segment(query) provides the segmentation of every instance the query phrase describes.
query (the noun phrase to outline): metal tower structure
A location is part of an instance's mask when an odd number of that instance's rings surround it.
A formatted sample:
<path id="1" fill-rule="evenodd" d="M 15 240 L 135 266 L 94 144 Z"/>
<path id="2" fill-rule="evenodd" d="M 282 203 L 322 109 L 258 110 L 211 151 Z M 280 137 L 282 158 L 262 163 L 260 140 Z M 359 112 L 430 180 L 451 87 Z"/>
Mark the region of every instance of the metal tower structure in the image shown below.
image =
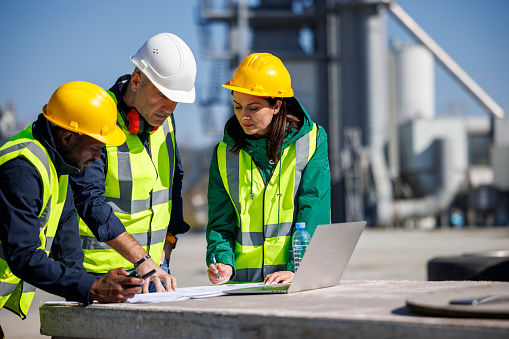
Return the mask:
<path id="1" fill-rule="evenodd" d="M 371 130 L 373 125 L 383 129 L 380 119 L 387 115 L 386 93 L 382 93 L 374 88 L 385 88 L 386 75 L 376 73 L 386 68 L 380 66 L 385 60 L 385 21 L 381 13 L 384 1 L 346 0 L 261 0 L 256 2 L 244 0 L 226 0 L 212 8 L 210 0 L 203 0 L 201 4 L 200 23 L 206 33 L 213 24 L 226 26 L 227 39 L 223 50 L 212 52 L 207 48 L 207 56 L 214 60 L 229 60 L 231 74 L 245 56 L 253 52 L 268 52 L 278 56 L 282 60 L 292 76 L 292 85 L 295 95 L 308 111 L 315 122 L 323 126 L 328 134 L 332 184 L 332 221 L 346 221 L 345 173 L 341 163 L 341 153 L 344 147 L 345 129 L 352 128 L 358 131 L 360 145 L 364 147 L 373 143 L 369 138 L 375 138 L 380 146 L 384 138 Z M 347 206 L 359 206 L 359 195 L 354 186 L 349 188 L 348 198 L 351 202 Z M 383 161 L 380 148 L 380 156 L 374 158 Z M 373 120 L 372 116 L 380 117 Z"/>
<path id="2" fill-rule="evenodd" d="M 203 45 L 208 58 L 229 65 L 223 79 L 228 79 L 244 57 L 253 52 L 268 52 L 278 56 L 289 70 L 296 98 L 302 103 L 314 121 L 324 127 L 328 135 L 332 193 L 332 222 L 339 222 L 351 219 L 365 219 L 371 225 L 391 225 L 399 218 L 435 214 L 449 204 L 457 188 L 447 189 L 441 200 L 429 193 L 424 199 L 394 197 L 394 187 L 400 178 L 393 170 L 401 155 L 396 144 L 401 130 L 396 125 L 391 107 L 393 96 L 391 89 L 386 23 L 387 13 L 395 17 L 445 68 L 496 119 L 503 117 L 505 113 L 393 0 L 225 0 L 221 1 L 201 0 L 200 21 L 204 35 Z M 212 104 L 221 101 L 217 89 L 224 81 L 217 79 L 224 70 L 213 67 L 210 95 L 204 104 Z M 210 29 L 214 24 L 224 28 L 224 43 L 212 43 Z M 350 154 L 351 164 L 342 164 L 342 154 Z M 413 128 L 420 128 L 417 122 L 402 132 L 410 135 Z M 366 165 L 362 161 L 362 153 L 368 160 Z M 206 113 L 205 121 L 213 115 Z M 409 157 L 415 156 L 412 152 L 408 152 Z M 206 125 L 213 126 L 211 121 Z"/>

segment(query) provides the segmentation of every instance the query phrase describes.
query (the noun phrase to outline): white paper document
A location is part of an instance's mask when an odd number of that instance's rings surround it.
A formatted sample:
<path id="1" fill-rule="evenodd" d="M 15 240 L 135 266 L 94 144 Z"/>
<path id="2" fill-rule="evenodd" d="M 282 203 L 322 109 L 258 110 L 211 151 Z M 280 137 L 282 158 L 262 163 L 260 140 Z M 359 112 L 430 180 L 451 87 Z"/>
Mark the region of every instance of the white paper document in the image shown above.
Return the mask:
<path id="1" fill-rule="evenodd" d="M 261 281 L 256 283 L 238 284 L 228 284 L 204 286 L 188 287 L 180 288 L 176 291 L 170 292 L 148 293 L 141 293 L 126 301 L 123 303 L 153 303 L 164 302 L 179 301 L 194 298 L 204 298 L 228 295 L 222 291 L 234 289 L 264 285 Z"/>
<path id="2" fill-rule="evenodd" d="M 123 303 L 154 303 L 165 302 L 180 301 L 195 298 L 203 298 L 229 295 L 222 291 L 234 289 L 264 285 L 261 281 L 255 283 L 233 284 L 212 285 L 180 288 L 176 291 L 170 292 L 141 293 L 126 301 Z M 71 301 L 48 301 L 44 304 L 51 305 L 81 305 L 80 303 Z M 98 303 L 96 300 L 94 303 Z"/>

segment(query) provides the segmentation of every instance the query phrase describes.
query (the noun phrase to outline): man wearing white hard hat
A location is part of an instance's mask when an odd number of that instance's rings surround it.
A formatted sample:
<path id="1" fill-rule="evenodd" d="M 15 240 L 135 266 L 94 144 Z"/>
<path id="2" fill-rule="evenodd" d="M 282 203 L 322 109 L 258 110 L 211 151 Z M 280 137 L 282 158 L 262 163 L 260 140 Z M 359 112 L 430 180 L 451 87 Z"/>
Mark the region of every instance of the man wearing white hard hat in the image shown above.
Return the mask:
<path id="1" fill-rule="evenodd" d="M 192 103 L 195 99 L 196 64 L 193 54 L 184 41 L 174 34 L 161 33 L 149 38 L 131 59 L 136 68 L 132 74 L 122 75 L 108 91 L 117 104 L 117 121 L 126 136 L 126 143 L 117 147 L 105 147 L 99 159 L 83 172 L 70 178 L 80 220 L 80 234 L 85 257 L 84 264 L 87 271 L 99 275 L 105 274 L 112 267 L 123 267 L 130 272 L 136 270 L 142 276 L 155 269 L 156 273 L 150 277 L 150 284 L 143 285 L 143 292 L 177 290 L 176 278 L 169 274 L 168 264 L 171 251 L 176 245 L 176 235 L 187 232 L 190 226 L 184 223 L 181 192 L 183 173 L 175 137 L 175 123 L 172 115 L 178 103 Z"/>

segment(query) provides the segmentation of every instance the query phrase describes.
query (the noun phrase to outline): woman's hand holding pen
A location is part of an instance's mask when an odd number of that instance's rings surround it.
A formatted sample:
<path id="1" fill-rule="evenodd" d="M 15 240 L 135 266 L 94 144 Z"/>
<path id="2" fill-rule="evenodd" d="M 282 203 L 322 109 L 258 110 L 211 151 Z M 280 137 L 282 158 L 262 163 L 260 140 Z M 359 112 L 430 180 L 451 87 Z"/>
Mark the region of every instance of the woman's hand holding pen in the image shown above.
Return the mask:
<path id="1" fill-rule="evenodd" d="M 214 284 L 221 284 L 229 281 L 231 276 L 232 276 L 233 270 L 231 266 L 229 265 L 218 263 L 217 266 L 212 263 L 209 266 L 208 271 L 207 269 L 209 280 Z"/>

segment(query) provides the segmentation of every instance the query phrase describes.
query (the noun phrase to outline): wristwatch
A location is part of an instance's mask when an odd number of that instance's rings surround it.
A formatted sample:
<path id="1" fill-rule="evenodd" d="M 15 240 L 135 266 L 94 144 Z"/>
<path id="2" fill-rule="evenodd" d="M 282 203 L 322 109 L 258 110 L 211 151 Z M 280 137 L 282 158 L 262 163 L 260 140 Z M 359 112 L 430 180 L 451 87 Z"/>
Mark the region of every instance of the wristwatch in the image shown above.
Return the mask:
<path id="1" fill-rule="evenodd" d="M 166 236 L 165 240 L 171 244 L 172 245 L 172 249 L 175 249 L 178 238 L 174 235 L 170 233 L 167 233 Z"/>

